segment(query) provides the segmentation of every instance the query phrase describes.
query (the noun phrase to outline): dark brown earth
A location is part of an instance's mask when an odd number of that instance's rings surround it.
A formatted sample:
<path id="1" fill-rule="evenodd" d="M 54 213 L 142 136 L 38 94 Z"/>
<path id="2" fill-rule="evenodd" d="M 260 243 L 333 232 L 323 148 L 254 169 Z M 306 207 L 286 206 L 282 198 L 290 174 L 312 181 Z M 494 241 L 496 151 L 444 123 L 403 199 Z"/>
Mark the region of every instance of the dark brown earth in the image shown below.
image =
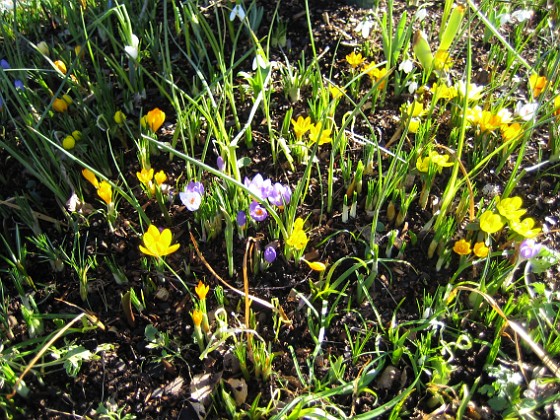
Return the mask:
<path id="1" fill-rule="evenodd" d="M 100 402 L 109 400 L 140 418 L 197 418 L 189 384 L 204 373 L 227 379 L 239 377 L 239 372 L 229 365 L 230 354 L 227 345 L 211 353 L 204 361 L 200 361 L 198 348 L 192 339 L 191 298 L 171 275 L 163 279 L 143 268 L 140 263 L 137 217 L 130 208 L 123 207 L 115 232 L 111 233 L 102 218 L 92 217 L 87 230 L 88 252 L 95 252 L 100 263 L 106 255 L 114 257 L 117 264 L 126 268 L 127 284 L 118 286 L 103 263 L 95 272 L 87 302 L 81 302 L 76 273 L 67 267 L 60 273 L 51 272 L 46 264 L 35 259 L 30 245 L 29 274 L 39 284 L 49 284 L 34 297 L 42 314 L 79 314 L 84 309 L 99 321 L 98 327 L 83 333 L 77 331 L 64 336 L 64 342 L 79 344 L 92 351 L 102 344 L 111 344 L 97 359 L 84 363 L 75 378 L 69 377 L 63 368 L 39 369 L 40 375 L 28 374 L 25 379 L 30 391 L 30 398 L 14 397 L 14 407 L 25 407 L 21 418 L 48 419 L 81 418 L 92 415 Z M 260 395 L 260 406 L 266 406 L 275 388 L 282 388 L 295 395 L 304 391 L 297 377 L 290 348 L 295 349 L 296 360 L 303 368 L 315 346 L 309 331 L 306 307 L 294 293 L 294 289 L 308 297 L 318 275 L 279 257 L 265 272 L 250 273 L 251 293 L 266 300 L 277 298 L 292 324 L 282 328 L 276 341 L 271 313 L 253 303 L 259 323 L 259 334 L 270 343 L 275 354 L 273 379 L 268 383 L 251 380 L 245 409 Z M 391 262 L 380 266 L 379 276 L 370 292 L 385 326 L 389 326 L 394 315 L 398 324 L 418 319 L 418 300 L 447 284 L 457 265 L 455 257 L 449 267 L 436 272 L 434 262 L 426 260 L 426 251 L 432 235 L 420 236 L 414 245 L 408 232 L 418 233 L 432 216 L 431 210 L 421 210 L 413 204 L 406 221 L 406 229 L 401 229 L 400 240 L 407 243 L 404 264 Z M 344 224 L 340 217 L 344 187 L 339 180 L 335 185 L 335 213 L 321 217 L 318 182 L 313 183 L 300 214 L 311 215 L 308 226 L 314 226 L 308 251 L 322 261 L 333 262 L 347 255 L 364 256 L 364 237 L 355 240 L 351 234 L 367 229 L 371 221 L 363 215 Z M 367 10 L 333 1 L 316 1 L 310 11 L 319 54 L 327 50 L 321 65 L 336 81 L 344 67 L 344 58 L 358 43 L 351 29 Z M 328 372 L 328 356 L 346 357 L 345 381 L 353 381 L 370 359 L 366 355 L 352 363 L 345 327 L 357 332 L 366 327 L 375 329 L 378 319 L 367 305 L 346 314 L 348 299 L 356 294 L 357 284 L 353 281 L 340 300 L 323 346 L 324 364 L 315 368 L 318 377 Z M 189 232 L 200 238 L 191 215 L 176 199 L 171 209 L 174 238 L 181 244 L 181 251 L 166 259 L 178 271 L 186 262 L 194 274 L 185 281 L 190 285 L 201 279 L 213 288 L 220 284 L 197 255 L 189 239 Z M 528 210 L 534 218 L 560 220 L 560 207 L 556 171 L 549 167 L 528 174 L 516 189 L 531 205 Z M 483 368 L 495 331 L 469 319 L 459 326 L 480 340 L 469 350 L 458 352 L 449 386 L 462 382 L 470 384 L 482 374 L 483 381 L 490 381 Z M 351 394 L 333 399 L 347 415 L 364 413 L 390 400 L 413 381 L 415 375 L 404 357 L 395 367 L 395 377 L 388 386 L 376 388 L 378 400 L 364 394 L 354 401 Z M 279 12 L 288 25 L 286 55 L 291 62 L 299 60 L 302 51 L 312 57 L 302 1 L 283 2 Z M 255 148 L 239 150 L 238 156 L 249 156 L 255 163 L 251 168 L 295 185 L 301 174 L 290 172 L 285 165 L 270 166 L 269 145 L 258 140 L 265 137 L 266 129 L 262 116 L 253 124 Z M 203 256 L 217 273 L 238 288 L 242 287 L 242 264 L 246 243 L 236 239 L 236 275 L 231 279 L 227 274 L 224 245 L 218 241 L 198 244 Z M 36 181 L 25 175 L 8 184 L 0 184 L 0 197 L 9 197 L 32 186 L 42 193 L 41 212 L 59 220 L 64 220 L 58 206 Z M 396 131 L 400 105 L 408 98 L 388 95 L 383 108 L 370 117 L 386 142 Z M 126 319 L 120 297 L 132 288 L 137 292 L 151 288 L 164 298 L 149 296 L 141 313 L 134 311 L 135 322 Z M 410 417 L 419 419 L 433 410 L 426 389 L 418 389 L 409 396 L 404 407 Z M 73 241 L 73 233 L 64 225 L 41 221 L 40 226 L 56 244 Z M 14 299 L 9 307 L 14 319 L 15 345 L 28 339 L 18 300 Z M 165 348 L 149 348 L 144 332 L 149 325 L 168 335 L 170 341 Z M 489 74 L 484 57 L 489 47 L 475 36 L 476 74 Z M 273 95 L 275 125 L 279 125 L 290 104 L 280 91 Z M 474 408 L 467 418 L 499 418 L 489 412 L 483 397 L 475 394 Z M 159 156 L 159 163 L 168 169 L 172 183 L 184 171 L 183 163 Z M 136 186 L 137 159 L 134 151 L 124 153 L 127 178 Z M 0 151 L 1 165 L 5 174 L 22 172 L 19 164 Z M 225 417 L 224 409 L 211 400 L 206 404 L 207 419 Z M 237 295 L 226 290 L 227 311 L 241 314 Z M 536 162 L 538 149 L 548 153 L 537 133 L 528 157 Z M 152 220 L 165 224 L 154 201 L 144 208 Z M 489 176 L 487 182 L 503 185 L 509 176 L 507 166 L 500 174 Z M 503 337 L 503 351 L 515 358 L 515 346 L 510 337 Z M 262 30 L 264 35 L 273 13 L 273 5 L 262 3 L 266 11 Z M 381 341 L 377 350 L 373 339 L 363 351 L 390 350 L 391 343 Z M 5 211 L 3 218 L 4 231 L 9 233 L 16 218 Z M 17 296 L 17 292 L 1 273 L 5 288 L 9 296 Z M 447 180 L 443 176 L 431 191 L 440 195 Z M 558 248 L 558 234 L 547 235 L 548 245 Z M 437 18 L 440 2 L 429 8 L 433 20 Z M 259 237 L 268 230 L 264 224 L 259 232 L 250 230 L 249 236 Z M 382 60 L 381 45 L 370 45 L 371 50 Z M 297 103 L 294 110 L 295 116 L 305 112 L 304 103 Z M 273 49 L 271 59 L 284 60 L 280 50 Z M 340 265 L 336 273 L 341 274 L 350 267 L 350 263 Z M 45 334 L 55 329 L 54 323 L 47 320 Z M 388 230 L 386 215 L 381 213 L 380 221 Z M 454 405 L 450 404 L 446 414 L 453 415 Z M 361 150 L 355 147 L 355 158 L 361 158 Z M 397 2 L 397 11 L 404 9 L 404 2 Z M 247 110 L 241 110 L 241 119 L 245 119 Z M 379 248 L 385 249 L 385 238 Z"/>

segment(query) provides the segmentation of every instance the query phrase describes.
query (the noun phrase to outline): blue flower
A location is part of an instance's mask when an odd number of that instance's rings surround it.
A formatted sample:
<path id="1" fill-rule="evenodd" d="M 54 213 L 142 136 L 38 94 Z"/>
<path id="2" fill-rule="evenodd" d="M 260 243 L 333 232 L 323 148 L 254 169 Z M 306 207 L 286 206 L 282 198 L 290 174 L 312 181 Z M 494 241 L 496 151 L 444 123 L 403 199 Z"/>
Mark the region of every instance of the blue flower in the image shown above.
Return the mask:
<path id="1" fill-rule="evenodd" d="M 239 227 L 243 228 L 246 224 L 247 219 L 246 214 L 244 211 L 239 211 L 236 218 L 237 223 L 239 226 Z"/>
<path id="2" fill-rule="evenodd" d="M 269 244 L 265 247 L 264 254 L 264 258 L 267 263 L 273 263 L 277 256 L 277 253 L 274 245 L 270 244 Z"/>

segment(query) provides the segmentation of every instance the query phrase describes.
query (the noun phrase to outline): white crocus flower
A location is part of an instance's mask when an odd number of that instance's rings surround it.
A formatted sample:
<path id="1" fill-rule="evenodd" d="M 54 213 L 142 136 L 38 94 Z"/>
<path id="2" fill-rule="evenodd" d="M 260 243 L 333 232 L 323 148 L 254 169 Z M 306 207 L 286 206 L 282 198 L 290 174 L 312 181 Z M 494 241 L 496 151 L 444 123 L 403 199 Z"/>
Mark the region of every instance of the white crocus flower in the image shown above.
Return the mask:
<path id="1" fill-rule="evenodd" d="M 529 121 L 535 118 L 538 107 L 538 102 L 528 103 L 524 103 L 520 101 L 516 105 L 515 110 L 515 114 L 525 121 Z"/>
<path id="2" fill-rule="evenodd" d="M 125 53 L 133 60 L 137 60 L 138 56 L 138 52 L 139 40 L 137 36 L 133 34 L 132 33 L 131 40 L 131 45 L 128 45 L 124 47 Z"/>
<path id="3" fill-rule="evenodd" d="M 238 4 L 236 4 L 233 8 L 230 14 L 229 19 L 231 21 L 235 20 L 236 16 L 241 21 L 245 20 L 246 15 L 245 11 L 242 5 Z"/>

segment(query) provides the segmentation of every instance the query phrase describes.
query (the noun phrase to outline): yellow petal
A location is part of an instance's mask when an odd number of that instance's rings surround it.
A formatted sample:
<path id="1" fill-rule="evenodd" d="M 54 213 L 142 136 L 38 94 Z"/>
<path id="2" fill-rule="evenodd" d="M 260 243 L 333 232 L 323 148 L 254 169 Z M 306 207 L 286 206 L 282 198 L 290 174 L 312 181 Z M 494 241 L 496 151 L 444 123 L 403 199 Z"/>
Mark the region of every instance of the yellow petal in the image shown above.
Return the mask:
<path id="1" fill-rule="evenodd" d="M 95 188 L 98 188 L 99 187 L 99 183 L 94 173 L 88 169 L 83 169 L 82 172 L 82 174 L 86 180 L 90 182 Z"/>

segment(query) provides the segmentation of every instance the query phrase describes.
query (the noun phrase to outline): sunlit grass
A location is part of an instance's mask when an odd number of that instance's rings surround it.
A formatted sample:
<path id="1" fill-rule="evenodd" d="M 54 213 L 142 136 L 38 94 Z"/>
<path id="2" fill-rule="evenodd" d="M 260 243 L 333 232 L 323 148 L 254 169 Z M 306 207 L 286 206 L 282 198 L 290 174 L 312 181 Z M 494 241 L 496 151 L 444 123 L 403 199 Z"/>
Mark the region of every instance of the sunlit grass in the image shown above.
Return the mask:
<path id="1" fill-rule="evenodd" d="M 290 24 L 282 14 L 282 1 L 267 6 L 256 2 L 101 2 L 85 0 L 78 2 L 2 2 L 0 96 L 2 159 L 19 174 L 1 173 L 0 214 L 4 221 L 0 239 L 0 354 L 0 405 L 10 418 L 26 411 L 32 373 L 40 386 L 61 365 L 72 378 L 101 351 L 115 351 L 108 342 L 88 351 L 79 342 L 106 327 L 95 319 L 94 300 L 123 313 L 129 328 L 145 322 L 145 340 L 152 358 L 189 374 L 191 398 L 204 405 L 209 416 L 281 418 L 409 417 L 412 412 L 442 412 L 460 418 L 470 409 L 478 415 L 545 417 L 560 394 L 539 393 L 547 385 L 557 390 L 560 370 L 553 358 L 559 354 L 558 317 L 559 296 L 551 281 L 560 257 L 555 247 L 557 215 L 538 212 L 539 192 L 552 200 L 558 192 L 560 98 L 552 12 L 523 3 L 445 1 L 440 9 L 426 3 L 402 13 L 401 4 L 391 0 L 361 14 L 358 28 L 347 27 L 356 42 L 328 48 L 314 33 L 313 5 L 305 2 L 302 52 L 288 49 Z M 213 398 L 203 398 L 197 384 L 207 371 L 202 361 L 215 351 L 234 355 L 239 368 L 209 384 Z M 149 322 L 154 301 L 182 300 L 179 325 L 189 324 L 183 333 L 164 331 Z M 279 269 L 294 279 L 277 297 L 273 289 L 263 298 L 254 283 Z M 144 415 L 106 399 L 88 402 L 100 416 Z M 543 179 L 551 189 L 529 193 L 519 186 Z M 68 314 L 48 313 L 54 298 L 68 303 Z M 65 283 L 62 297 L 56 287 L 63 274 Z M 87 313 L 78 328 L 76 312 Z M 416 296 L 403 295 L 401 288 L 417 291 Z"/>

